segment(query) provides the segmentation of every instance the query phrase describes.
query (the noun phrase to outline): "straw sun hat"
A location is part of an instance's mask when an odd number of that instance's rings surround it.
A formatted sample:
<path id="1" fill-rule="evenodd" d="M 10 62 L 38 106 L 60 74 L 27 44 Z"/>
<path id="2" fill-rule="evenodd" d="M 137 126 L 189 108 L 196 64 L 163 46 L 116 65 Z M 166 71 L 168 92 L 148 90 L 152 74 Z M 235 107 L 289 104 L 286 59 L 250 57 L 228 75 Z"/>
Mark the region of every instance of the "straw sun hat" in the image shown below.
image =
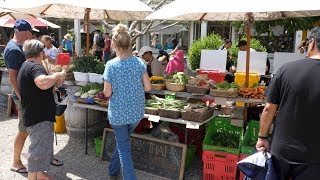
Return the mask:
<path id="1" fill-rule="evenodd" d="M 70 34 L 66 34 L 64 37 L 64 39 L 71 40 L 72 40 L 72 36 Z"/>

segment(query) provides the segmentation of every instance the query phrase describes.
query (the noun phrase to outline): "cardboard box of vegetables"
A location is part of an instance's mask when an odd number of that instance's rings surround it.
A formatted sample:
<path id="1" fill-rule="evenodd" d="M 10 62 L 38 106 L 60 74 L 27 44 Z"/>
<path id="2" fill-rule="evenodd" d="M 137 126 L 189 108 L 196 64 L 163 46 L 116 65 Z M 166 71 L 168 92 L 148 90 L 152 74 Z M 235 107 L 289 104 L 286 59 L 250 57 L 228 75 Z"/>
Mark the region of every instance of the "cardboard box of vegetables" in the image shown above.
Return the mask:
<path id="1" fill-rule="evenodd" d="M 244 128 L 231 125 L 231 119 L 229 118 L 216 117 L 211 120 L 205 138 L 203 142 L 203 150 L 220 151 L 235 154 L 239 154 L 240 152 L 240 144 L 242 139 L 243 133 L 243 129 Z"/>
<path id="2" fill-rule="evenodd" d="M 182 72 L 178 72 L 173 74 L 165 76 L 166 88 L 170 91 L 177 92 L 181 92 L 186 91 L 186 87 L 185 85 L 188 81 L 188 77 Z"/>
<path id="3" fill-rule="evenodd" d="M 90 104 L 94 104 L 94 99 L 96 95 L 102 91 L 103 91 L 103 84 L 95 83 L 92 84 L 83 86 L 81 89 L 74 94 L 74 98 L 75 98 L 77 102 L 82 103 Z"/>

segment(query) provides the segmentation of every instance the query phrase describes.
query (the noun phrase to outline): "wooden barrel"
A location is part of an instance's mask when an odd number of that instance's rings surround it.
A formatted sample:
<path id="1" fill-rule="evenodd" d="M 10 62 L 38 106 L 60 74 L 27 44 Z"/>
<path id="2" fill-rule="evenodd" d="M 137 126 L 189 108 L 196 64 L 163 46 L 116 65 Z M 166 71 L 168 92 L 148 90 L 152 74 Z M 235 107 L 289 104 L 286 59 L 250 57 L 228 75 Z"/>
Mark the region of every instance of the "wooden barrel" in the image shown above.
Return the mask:
<path id="1" fill-rule="evenodd" d="M 13 89 L 9 80 L 9 75 L 8 71 L 2 71 L 2 74 L 0 86 L 0 92 L 3 93 L 8 94 L 12 94 L 12 91 Z"/>
<path id="2" fill-rule="evenodd" d="M 67 108 L 65 112 L 65 117 L 67 132 L 70 137 L 77 138 L 81 138 L 81 139 L 85 137 L 85 128 L 86 114 L 86 110 L 82 108 L 73 107 L 72 104 L 69 103 Z M 92 138 L 100 136 L 104 135 L 103 134 L 103 129 L 106 127 L 107 123 L 106 119 L 103 112 L 94 110 L 88 110 L 88 137 Z"/>

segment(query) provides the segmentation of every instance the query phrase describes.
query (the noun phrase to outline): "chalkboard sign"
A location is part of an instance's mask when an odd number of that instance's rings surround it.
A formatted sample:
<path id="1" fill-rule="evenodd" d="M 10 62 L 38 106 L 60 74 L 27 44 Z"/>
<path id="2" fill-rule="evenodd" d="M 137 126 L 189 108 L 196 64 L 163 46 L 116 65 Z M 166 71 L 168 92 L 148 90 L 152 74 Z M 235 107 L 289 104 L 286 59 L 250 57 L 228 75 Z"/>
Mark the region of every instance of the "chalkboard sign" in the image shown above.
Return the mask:
<path id="1" fill-rule="evenodd" d="M 165 178 L 177 180 L 182 180 L 184 175 L 184 170 L 186 151 L 187 146 L 183 144 L 169 142 L 150 137 L 133 134 L 131 139 L 132 153 L 132 157 L 134 164 L 135 169 L 136 169 Z M 110 161 L 114 151 L 116 145 L 113 130 L 105 128 L 103 136 L 101 154 L 101 161 Z"/>
<path id="2" fill-rule="evenodd" d="M 7 94 L 0 93 L 0 119 L 8 117 L 10 117 L 11 111 L 11 107 L 12 103 L 11 94 L 7 95 Z"/>

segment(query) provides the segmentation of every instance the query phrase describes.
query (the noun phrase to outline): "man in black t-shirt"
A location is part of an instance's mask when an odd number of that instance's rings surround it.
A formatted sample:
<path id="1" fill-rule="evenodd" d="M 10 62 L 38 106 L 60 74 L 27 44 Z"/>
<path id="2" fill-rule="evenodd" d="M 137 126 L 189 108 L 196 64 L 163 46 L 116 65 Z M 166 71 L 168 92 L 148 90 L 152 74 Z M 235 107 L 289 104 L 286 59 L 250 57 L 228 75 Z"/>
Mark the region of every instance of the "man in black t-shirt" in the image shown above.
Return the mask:
<path id="1" fill-rule="evenodd" d="M 22 164 L 21 159 L 21 153 L 26 139 L 28 135 L 26 131 L 26 127 L 22 124 L 22 114 L 20 100 L 21 102 L 21 95 L 20 91 L 18 87 L 17 79 L 18 73 L 23 63 L 26 59 L 22 50 L 22 46 L 25 41 L 32 38 L 32 31 L 34 30 L 30 24 L 30 23 L 25 20 L 19 20 L 15 23 L 14 30 L 14 35 L 13 39 L 9 41 L 4 51 L 4 56 L 5 62 L 9 72 L 9 79 L 11 84 L 13 88 L 13 99 L 16 106 L 18 110 L 19 120 L 18 128 L 19 132 L 17 134 L 15 138 L 14 145 L 14 151 L 13 162 L 10 169 L 13 171 L 20 173 L 26 173 L 26 167 Z"/>
<path id="2" fill-rule="evenodd" d="M 320 97 L 320 83 L 317 83 L 320 72 L 320 27 L 316 27 L 310 30 L 308 52 L 308 58 L 301 60 L 288 63 L 282 66 L 273 78 L 271 83 L 268 88 L 267 93 L 267 102 L 262 114 L 260 125 L 259 138 L 256 146 L 259 151 L 268 150 L 276 157 L 280 170 L 280 178 L 286 180 L 293 179 L 310 180 L 319 179 L 320 167 L 320 146 L 319 139 L 317 135 L 320 125 L 319 117 Z M 268 133 L 276 113 L 275 126 L 272 139 L 271 148 L 269 148 Z"/>

